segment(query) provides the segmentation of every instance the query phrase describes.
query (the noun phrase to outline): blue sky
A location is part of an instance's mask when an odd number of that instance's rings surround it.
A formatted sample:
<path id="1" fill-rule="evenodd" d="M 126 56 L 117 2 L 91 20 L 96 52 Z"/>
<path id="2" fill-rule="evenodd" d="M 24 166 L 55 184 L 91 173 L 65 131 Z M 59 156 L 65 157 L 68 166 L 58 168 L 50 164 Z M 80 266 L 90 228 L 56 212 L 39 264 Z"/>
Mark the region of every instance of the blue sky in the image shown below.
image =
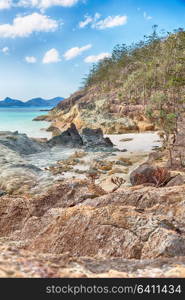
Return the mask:
<path id="1" fill-rule="evenodd" d="M 18 99 L 25 100 L 35 97 L 51 98 L 57 96 L 62 96 L 66 97 L 79 88 L 83 78 L 88 72 L 93 62 L 96 62 L 104 57 L 109 56 L 114 46 L 119 43 L 124 43 L 128 44 L 138 41 L 146 34 L 151 33 L 153 24 L 159 24 L 159 30 L 164 29 L 171 32 L 174 28 L 184 27 L 185 23 L 185 0 L 133 0 L 0 0 L 0 98 L 1 100 L 7 96 Z"/>

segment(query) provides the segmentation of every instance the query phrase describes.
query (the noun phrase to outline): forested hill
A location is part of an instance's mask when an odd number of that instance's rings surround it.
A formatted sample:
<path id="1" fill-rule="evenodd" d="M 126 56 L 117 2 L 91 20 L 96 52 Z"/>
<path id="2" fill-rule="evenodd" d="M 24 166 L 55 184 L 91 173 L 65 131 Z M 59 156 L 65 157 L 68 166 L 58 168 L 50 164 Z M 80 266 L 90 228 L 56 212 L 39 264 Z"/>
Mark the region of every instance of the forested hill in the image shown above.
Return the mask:
<path id="1" fill-rule="evenodd" d="M 53 118 L 57 111 L 58 126 L 62 128 L 65 122 L 69 119 L 75 122 L 79 129 L 87 125 L 91 126 L 100 126 L 106 133 L 121 133 L 127 130 L 135 130 L 139 122 L 145 121 L 146 115 L 152 123 L 158 123 L 157 126 L 167 126 L 171 128 L 176 126 L 178 115 L 182 108 L 185 97 L 185 31 L 181 29 L 176 30 L 172 33 L 168 33 L 163 37 L 158 35 L 157 30 L 157 26 L 153 26 L 153 34 L 144 37 L 144 40 L 130 46 L 123 44 L 115 47 L 110 58 L 105 59 L 93 66 L 90 72 L 84 80 L 84 85 L 82 89 L 63 102 L 61 102 L 53 112 Z M 140 112 L 140 117 L 137 113 Z"/>

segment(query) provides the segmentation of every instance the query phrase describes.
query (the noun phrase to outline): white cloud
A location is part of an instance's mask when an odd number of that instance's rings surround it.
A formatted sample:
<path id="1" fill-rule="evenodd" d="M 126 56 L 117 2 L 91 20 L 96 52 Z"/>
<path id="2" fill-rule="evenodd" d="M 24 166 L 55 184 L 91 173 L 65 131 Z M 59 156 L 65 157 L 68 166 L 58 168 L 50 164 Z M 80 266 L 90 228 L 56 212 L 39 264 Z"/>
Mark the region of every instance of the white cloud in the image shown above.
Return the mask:
<path id="1" fill-rule="evenodd" d="M 92 23 L 93 19 L 93 18 L 89 16 L 85 16 L 85 20 L 80 22 L 79 25 L 80 28 L 84 28 L 85 27 L 89 24 Z"/>
<path id="2" fill-rule="evenodd" d="M 1 49 L 1 53 L 2 52 L 7 55 L 9 52 L 9 48 L 8 47 L 4 47 Z"/>
<path id="3" fill-rule="evenodd" d="M 93 45 L 89 44 L 85 46 L 80 48 L 81 47 L 75 47 L 68 50 L 64 55 L 64 56 L 66 60 L 70 60 L 76 57 L 77 56 L 81 55 L 83 52 L 89 50 L 92 46 Z"/>
<path id="4" fill-rule="evenodd" d="M 54 31 L 57 29 L 58 25 L 57 21 L 52 19 L 47 16 L 37 13 L 33 13 L 33 14 L 25 16 L 18 16 L 14 19 L 12 24 L 4 24 L 0 25 L 0 37 L 8 38 L 23 37 L 27 37 L 33 33 L 34 32 L 45 32 Z"/>
<path id="5" fill-rule="evenodd" d="M 7 9 L 11 8 L 12 4 L 12 0 L 0 0 L 0 10 Z"/>
<path id="6" fill-rule="evenodd" d="M 101 14 L 99 13 L 95 13 L 94 20 L 97 21 L 101 16 Z"/>
<path id="7" fill-rule="evenodd" d="M 101 30 L 108 28 L 112 28 L 113 27 L 125 25 L 127 22 L 128 18 L 125 14 L 125 16 L 108 16 L 107 18 L 103 19 L 100 20 L 101 16 L 99 13 L 97 13 L 92 17 L 93 16 L 86 15 L 84 20 L 79 23 L 79 27 L 82 28 L 86 27 L 87 25 L 91 24 L 91 28 L 95 28 Z"/>
<path id="8" fill-rule="evenodd" d="M 19 6 L 34 7 L 41 9 L 46 9 L 53 6 L 57 6 L 70 7 L 78 3 L 81 0 L 20 0 L 18 4 Z"/>
<path id="9" fill-rule="evenodd" d="M 102 54 L 90 56 L 86 57 L 84 61 L 87 63 L 96 63 L 101 60 L 103 60 L 103 59 L 111 57 L 111 54 L 109 53 L 100 53 Z"/>
<path id="10" fill-rule="evenodd" d="M 151 15 L 150 17 L 145 11 L 143 15 L 146 20 L 151 20 L 152 19 Z"/>
<path id="11" fill-rule="evenodd" d="M 51 49 L 45 53 L 44 57 L 43 58 L 43 64 L 56 63 L 61 61 L 59 53 L 55 48 L 53 48 Z"/>
<path id="12" fill-rule="evenodd" d="M 27 56 L 26 55 L 25 60 L 27 63 L 32 63 L 30 64 L 36 63 L 37 60 L 36 57 L 32 56 Z"/>
<path id="13" fill-rule="evenodd" d="M 111 28 L 113 27 L 125 25 L 127 23 L 128 17 L 126 16 L 108 16 L 108 17 L 104 19 L 99 21 L 92 25 L 92 27 L 97 29 L 102 30 L 107 28 Z"/>
<path id="14" fill-rule="evenodd" d="M 85 15 L 84 17 L 84 21 L 82 21 L 79 23 L 79 27 L 82 28 L 86 27 L 88 25 L 97 21 L 101 16 L 99 13 L 97 13 L 93 16 L 95 17 L 88 16 L 90 15 Z"/>

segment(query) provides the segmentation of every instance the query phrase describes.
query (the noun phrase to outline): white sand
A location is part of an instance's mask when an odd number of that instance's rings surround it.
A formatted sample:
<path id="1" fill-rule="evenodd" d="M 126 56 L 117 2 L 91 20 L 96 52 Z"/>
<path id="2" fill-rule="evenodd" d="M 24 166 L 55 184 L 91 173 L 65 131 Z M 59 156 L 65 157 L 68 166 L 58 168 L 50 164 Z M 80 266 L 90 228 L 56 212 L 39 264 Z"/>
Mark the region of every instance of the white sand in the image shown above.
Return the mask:
<path id="1" fill-rule="evenodd" d="M 106 137 L 109 137 L 113 143 L 117 148 L 121 150 L 125 149 L 129 152 L 148 152 L 152 151 L 153 147 L 158 146 L 160 147 L 161 145 L 160 139 L 157 133 L 155 132 L 147 132 L 143 133 L 134 133 L 111 135 L 106 135 Z M 120 140 L 127 139 L 127 138 L 131 138 L 134 140 L 130 141 L 128 141 L 126 142 Z"/>

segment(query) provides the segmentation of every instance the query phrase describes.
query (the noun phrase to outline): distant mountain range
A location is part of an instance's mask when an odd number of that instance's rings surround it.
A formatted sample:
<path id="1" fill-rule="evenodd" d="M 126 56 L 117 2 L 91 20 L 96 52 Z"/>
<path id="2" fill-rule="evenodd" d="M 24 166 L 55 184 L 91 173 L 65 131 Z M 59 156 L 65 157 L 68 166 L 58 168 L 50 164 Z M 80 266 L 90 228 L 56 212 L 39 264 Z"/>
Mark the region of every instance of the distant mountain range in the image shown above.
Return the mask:
<path id="1" fill-rule="evenodd" d="M 64 98 L 62 97 L 57 97 L 47 100 L 46 100 L 42 98 L 34 98 L 29 100 L 25 102 L 24 102 L 20 100 L 14 99 L 7 97 L 5 99 L 0 101 L 0 107 L 49 107 L 51 108 L 57 105 L 60 101 L 64 100 Z"/>

